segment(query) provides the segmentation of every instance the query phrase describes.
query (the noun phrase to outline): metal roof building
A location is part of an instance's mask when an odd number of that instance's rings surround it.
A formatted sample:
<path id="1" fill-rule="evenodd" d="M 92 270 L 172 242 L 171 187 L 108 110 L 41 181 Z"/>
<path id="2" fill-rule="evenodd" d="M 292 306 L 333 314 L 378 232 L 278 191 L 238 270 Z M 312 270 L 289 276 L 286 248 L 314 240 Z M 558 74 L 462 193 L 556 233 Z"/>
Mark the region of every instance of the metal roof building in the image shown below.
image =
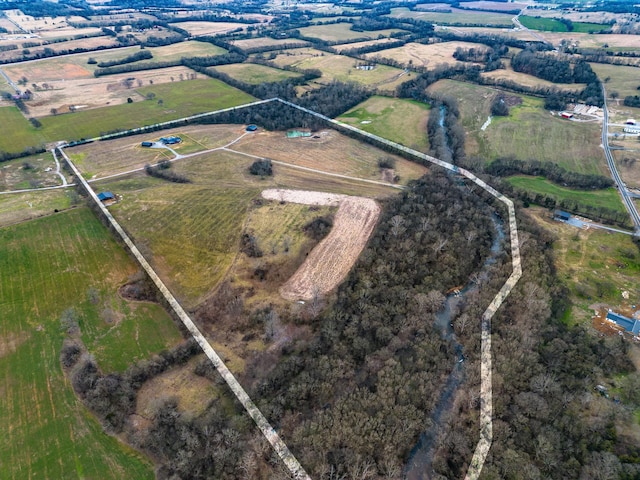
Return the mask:
<path id="1" fill-rule="evenodd" d="M 631 319 L 619 314 L 612 312 L 608 312 L 606 318 L 614 322 L 618 325 L 626 330 L 630 333 L 637 336 L 640 332 L 640 320 Z"/>

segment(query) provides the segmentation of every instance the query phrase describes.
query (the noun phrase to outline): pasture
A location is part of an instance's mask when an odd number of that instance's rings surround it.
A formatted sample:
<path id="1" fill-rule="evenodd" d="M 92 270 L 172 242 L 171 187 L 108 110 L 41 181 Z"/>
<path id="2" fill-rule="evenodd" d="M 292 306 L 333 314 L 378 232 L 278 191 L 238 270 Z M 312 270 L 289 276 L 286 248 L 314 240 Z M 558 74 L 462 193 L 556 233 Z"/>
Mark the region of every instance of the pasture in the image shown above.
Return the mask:
<path id="1" fill-rule="evenodd" d="M 381 39 L 367 40 L 365 41 L 350 43 L 336 45 L 333 47 L 339 54 L 347 50 L 364 47 L 372 45 L 378 45 L 385 44 L 396 40 L 392 38 L 383 38 Z"/>
<path id="2" fill-rule="evenodd" d="M 520 105 L 511 107 L 509 117 L 493 117 L 492 122 L 483 132 L 480 128 L 490 114 L 491 100 L 499 90 L 450 80 L 442 80 L 430 86 L 429 91 L 433 93 L 445 93 L 456 98 L 460 106 L 463 125 L 468 134 L 467 141 L 467 155 L 478 155 L 486 161 L 490 161 L 500 157 L 512 155 L 521 160 L 533 159 L 553 162 L 571 171 L 579 173 L 609 175 L 604 156 L 600 147 L 600 125 L 596 123 L 583 123 L 567 121 L 544 110 L 542 99 L 523 95 L 505 94 L 515 101 L 521 101 Z"/>
<path id="3" fill-rule="evenodd" d="M 489 78 L 496 80 L 507 80 L 526 87 L 554 87 L 558 89 L 576 91 L 581 91 L 587 85 L 585 84 L 570 83 L 570 84 L 555 83 L 527 74 L 515 71 L 511 68 L 509 59 L 504 59 L 502 60 L 506 67 L 505 69 L 500 69 L 489 72 L 480 73 L 482 77 Z"/>
<path id="4" fill-rule="evenodd" d="M 210 69 L 224 73 L 235 79 L 254 85 L 258 85 L 262 83 L 275 82 L 282 81 L 291 78 L 296 78 L 301 76 L 299 73 L 278 69 L 263 65 L 248 63 L 240 63 L 213 67 Z"/>
<path id="5" fill-rule="evenodd" d="M 13 153 L 22 152 L 26 147 L 43 145 L 46 141 L 45 135 L 39 130 L 33 127 L 29 122 L 15 106 L 8 106 L 4 107 L 0 107 L 0 125 L 2 125 L 3 135 L 0 135 L 0 151 L 11 152 Z"/>
<path id="6" fill-rule="evenodd" d="M 476 1 L 461 2 L 461 6 L 467 9 L 476 9 L 481 10 L 485 9 L 490 10 L 500 10 L 508 12 L 515 10 L 519 10 L 526 7 L 528 5 L 526 3 L 522 3 L 510 2 L 506 3 L 504 2 L 485 0 L 480 0 Z"/>
<path id="7" fill-rule="evenodd" d="M 45 117 L 41 119 L 43 134 L 50 140 L 74 140 L 93 137 L 108 132 L 143 126 L 184 117 L 195 114 L 247 103 L 252 100 L 251 96 L 215 79 L 195 79 L 148 86 L 132 90 L 131 95 L 136 91 L 138 102 L 75 112 L 68 114 Z M 142 100 L 150 93 L 156 94 L 154 100 Z"/>
<path id="8" fill-rule="evenodd" d="M 557 32 L 568 32 L 569 30 L 566 24 L 555 18 L 536 17 L 524 15 L 519 16 L 520 23 L 527 28 L 535 30 Z M 606 24 L 579 22 L 572 22 L 573 27 L 572 32 L 581 33 L 595 33 L 612 28 L 611 26 Z"/>
<path id="9" fill-rule="evenodd" d="M 343 114 L 338 120 L 355 126 L 360 129 L 402 144 L 423 152 L 428 151 L 429 147 L 426 127 L 429 114 L 429 105 L 420 102 L 401 99 L 395 99 L 379 96 L 374 96 Z"/>
<path id="10" fill-rule="evenodd" d="M 609 98 L 612 92 L 617 92 L 620 99 L 624 99 L 625 96 L 640 94 L 638 87 L 640 87 L 640 80 L 639 69 L 635 67 L 614 65 L 595 63 L 590 63 L 593 70 L 597 75 L 599 79 L 603 81 Z M 616 104 L 610 101 L 612 107 Z"/>
<path id="11" fill-rule="evenodd" d="M 442 12 L 420 11 L 418 10 L 412 11 L 405 7 L 391 8 L 391 17 L 402 19 L 407 18 L 447 25 L 475 25 L 498 26 L 505 26 L 510 27 L 513 25 L 511 20 L 513 16 L 508 14 L 489 12 L 468 11 L 452 8 L 446 8 L 452 12 Z"/>
<path id="12" fill-rule="evenodd" d="M 316 25 L 300 28 L 300 34 L 304 37 L 310 37 L 329 42 L 342 43 L 357 39 L 373 39 L 381 36 L 388 37 L 393 33 L 402 31 L 403 30 L 393 29 L 370 31 L 358 32 L 350 29 L 352 23 L 337 23 L 325 25 Z"/>
<path id="13" fill-rule="evenodd" d="M 51 153 L 48 151 L 41 154 L 22 158 L 0 163 L 0 191 L 19 190 L 33 188 L 57 186 L 62 184 L 60 177 L 55 174 L 56 166 Z"/>
<path id="14" fill-rule="evenodd" d="M 79 208 L 66 212 L 0 229 L 0 283 L 6 302 L 0 304 L 0 391 L 0 421 L 6 427 L 0 443 L 0 454 L 3 460 L 3 477 L 10 478 L 38 477 L 43 478 L 153 478 L 152 466 L 138 454 L 103 432 L 101 427 L 77 399 L 61 370 L 59 356 L 65 334 L 61 329 L 60 318 L 64 311 L 72 309 L 80 327 L 83 339 L 100 364 L 107 369 L 122 369 L 131 362 L 178 342 L 181 338 L 170 317 L 158 305 L 125 303 L 115 291 L 137 268 L 88 208 Z"/>
<path id="15" fill-rule="evenodd" d="M 51 190 L 6 194 L 0 195 L 0 228 L 52 214 L 56 210 L 61 211 L 67 209 L 71 206 L 71 199 L 76 197 L 68 190 L 58 189 L 56 190 Z"/>
<path id="16" fill-rule="evenodd" d="M 227 33 L 237 29 L 245 30 L 248 25 L 243 23 L 223 22 L 191 21 L 190 21 L 171 24 L 170 25 L 180 28 L 189 32 L 192 37 L 196 37 L 202 35 L 214 35 Z"/>
<path id="17" fill-rule="evenodd" d="M 443 64 L 452 65 L 459 62 L 452 56 L 458 47 L 466 49 L 473 48 L 480 50 L 486 49 L 485 47 L 476 43 L 454 41 L 452 42 L 444 42 L 432 44 L 408 43 L 403 46 L 366 54 L 366 58 L 373 60 L 377 57 L 389 58 L 408 66 L 412 65 L 432 68 L 438 65 Z"/>
<path id="18" fill-rule="evenodd" d="M 394 92 L 397 86 L 408 79 L 404 70 L 384 65 L 377 65 L 371 70 L 358 69 L 357 66 L 365 63 L 364 61 L 341 55 L 335 55 L 312 49 L 295 49 L 279 54 L 274 61 L 279 65 L 289 65 L 304 69 L 320 69 L 323 76 L 315 82 L 328 83 L 334 80 L 359 83 L 371 87 L 375 87 L 382 91 Z"/>
<path id="19" fill-rule="evenodd" d="M 285 45 L 294 43 L 297 44 L 299 43 L 301 47 L 308 45 L 308 42 L 297 39 L 293 39 L 289 38 L 285 39 L 276 39 L 269 37 L 259 37 L 240 40 L 230 41 L 233 45 L 244 50 L 245 49 L 250 49 L 260 47 L 268 46 L 272 46 L 276 47 L 281 45 Z"/>
<path id="20" fill-rule="evenodd" d="M 559 203 L 562 199 L 578 203 L 585 206 L 602 207 L 621 212 L 626 212 L 616 188 L 612 188 L 600 190 L 575 190 L 559 186 L 541 177 L 534 177 L 519 175 L 506 178 L 507 182 L 517 189 L 536 194 L 541 194 L 556 199 Z"/>

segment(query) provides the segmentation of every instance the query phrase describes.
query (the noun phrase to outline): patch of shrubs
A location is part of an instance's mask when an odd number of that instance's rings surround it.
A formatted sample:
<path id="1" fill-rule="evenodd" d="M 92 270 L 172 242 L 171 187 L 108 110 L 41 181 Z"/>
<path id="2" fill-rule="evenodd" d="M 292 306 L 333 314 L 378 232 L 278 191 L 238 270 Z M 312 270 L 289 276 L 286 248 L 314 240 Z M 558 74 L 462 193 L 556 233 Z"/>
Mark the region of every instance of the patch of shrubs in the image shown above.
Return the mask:
<path id="1" fill-rule="evenodd" d="M 146 164 L 144 168 L 146 173 L 150 176 L 161 179 L 176 183 L 191 183 L 191 180 L 184 176 L 177 173 L 170 169 L 171 163 L 169 162 L 164 163 L 160 162 L 162 163 L 155 166 L 151 166 L 150 164 Z"/>
<path id="2" fill-rule="evenodd" d="M 326 236 L 330 231 L 333 225 L 333 219 L 328 216 L 320 216 L 307 223 L 303 228 L 305 234 L 315 240 L 320 240 Z"/>
<path id="3" fill-rule="evenodd" d="M 262 160 L 257 160 L 249 167 L 249 171 L 251 175 L 266 176 L 272 176 L 273 174 L 272 162 L 268 159 L 260 159 Z"/>
<path id="4" fill-rule="evenodd" d="M 240 250 L 248 256 L 254 258 L 258 258 L 263 256 L 263 252 L 260 248 L 257 241 L 256 237 L 252 234 L 248 233 L 244 233 L 241 238 L 241 243 Z"/>
<path id="5" fill-rule="evenodd" d="M 395 159 L 392 157 L 385 157 L 378 159 L 378 167 L 382 169 L 394 169 L 396 164 Z"/>

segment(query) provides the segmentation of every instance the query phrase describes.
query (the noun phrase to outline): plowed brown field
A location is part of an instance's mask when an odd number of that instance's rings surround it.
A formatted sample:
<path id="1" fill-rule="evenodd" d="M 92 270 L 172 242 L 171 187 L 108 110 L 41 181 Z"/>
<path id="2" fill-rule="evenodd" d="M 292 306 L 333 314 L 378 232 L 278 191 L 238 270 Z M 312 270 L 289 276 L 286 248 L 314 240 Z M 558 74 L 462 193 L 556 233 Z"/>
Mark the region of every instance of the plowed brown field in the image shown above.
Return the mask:
<path id="1" fill-rule="evenodd" d="M 317 192 L 307 192 L 280 190 L 262 192 L 265 198 L 301 203 L 318 204 L 322 195 L 326 196 L 327 202 L 332 203 L 339 199 L 340 205 L 335 215 L 332 230 L 310 253 L 304 262 L 293 275 L 280 289 L 280 294 L 287 300 L 311 300 L 317 295 L 325 295 L 335 288 L 347 275 L 365 246 L 374 229 L 381 211 L 379 206 L 374 200 L 361 197 L 346 196 L 338 198 Z M 275 192 L 272 196 L 267 192 Z"/>

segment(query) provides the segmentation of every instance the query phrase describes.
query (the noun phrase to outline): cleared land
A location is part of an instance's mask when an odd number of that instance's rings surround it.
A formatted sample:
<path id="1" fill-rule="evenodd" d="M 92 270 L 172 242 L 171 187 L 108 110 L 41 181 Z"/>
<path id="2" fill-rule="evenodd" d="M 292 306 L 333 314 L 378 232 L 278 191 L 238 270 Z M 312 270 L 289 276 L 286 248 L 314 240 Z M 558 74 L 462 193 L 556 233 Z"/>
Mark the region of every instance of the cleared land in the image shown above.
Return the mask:
<path id="1" fill-rule="evenodd" d="M 508 3 L 495 1 L 479 0 L 480 1 L 461 2 L 461 6 L 465 8 L 483 10 L 481 9 L 499 10 L 508 11 L 519 10 L 527 6 L 527 3 L 506 2 Z"/>
<path id="2" fill-rule="evenodd" d="M 557 32 L 568 32 L 568 28 L 566 24 L 554 18 L 541 18 L 525 15 L 521 15 L 519 18 L 520 23 L 527 28 L 535 30 Z M 610 25 L 599 24 L 595 23 L 573 22 L 573 32 L 585 33 L 598 32 L 604 30 L 611 29 Z"/>
<path id="3" fill-rule="evenodd" d="M 82 48 L 91 50 L 101 47 L 114 47 L 120 44 L 114 37 L 102 36 L 100 37 L 93 37 L 56 43 L 41 42 L 44 44 L 37 46 L 30 46 L 28 49 L 31 55 L 44 52 L 45 48 L 51 49 L 57 52 L 65 50 L 72 50 L 78 48 Z M 0 52 L 0 60 L 20 60 L 23 56 L 23 48 L 18 48 L 20 49 Z M 32 42 L 35 40 L 29 40 L 18 42 L 22 45 L 26 42 Z M 9 44 L 14 44 L 19 43 L 14 41 L 4 41 Z M 39 43 L 36 38 L 35 41 Z"/>
<path id="4" fill-rule="evenodd" d="M 573 83 L 569 84 L 555 83 L 538 78 L 534 76 L 519 72 L 515 72 L 511 67 L 509 59 L 502 59 L 506 67 L 505 69 L 500 69 L 489 72 L 482 72 L 480 76 L 497 80 L 507 80 L 526 87 L 553 87 L 564 90 L 581 91 L 587 85 Z"/>
<path id="5" fill-rule="evenodd" d="M 32 146 L 39 146 L 45 142 L 45 135 L 39 130 L 34 128 L 29 122 L 15 106 L 8 106 L 6 107 L 0 107 L 0 123 L 3 133 L 0 137 L 0 150 L 8 152 L 21 152 L 26 148 Z"/>
<path id="6" fill-rule="evenodd" d="M 245 63 L 234 64 L 219 66 L 212 69 L 226 74 L 235 79 L 251 84 L 256 85 L 268 82 L 276 82 L 292 78 L 300 77 L 301 75 L 295 72 L 291 72 L 258 64 Z"/>
<path id="7" fill-rule="evenodd" d="M 137 92 L 139 101 L 132 103 L 81 111 L 75 113 L 45 117 L 41 119 L 43 125 L 42 130 L 48 139 L 52 140 L 89 138 L 107 132 L 143 126 L 184 117 L 197 113 L 206 112 L 250 102 L 252 97 L 220 81 L 212 79 L 197 79 L 193 80 L 178 81 L 131 90 L 131 97 Z M 154 100 L 142 100 L 150 93 L 156 94 Z"/>
<path id="8" fill-rule="evenodd" d="M 590 205 L 594 207 L 603 207 L 621 212 L 626 212 L 616 188 L 611 188 L 603 190 L 591 190 L 587 191 L 577 190 L 561 187 L 541 177 L 518 176 L 508 177 L 506 181 L 518 189 L 536 194 L 539 193 L 546 196 L 552 197 L 558 201 L 565 200 L 573 201 L 582 205 Z"/>
<path id="9" fill-rule="evenodd" d="M 452 56 L 458 47 L 467 49 L 472 48 L 483 50 L 484 46 L 474 43 L 453 41 L 431 44 L 409 43 L 399 47 L 366 54 L 365 57 L 373 60 L 377 57 L 388 58 L 395 60 L 403 64 L 430 67 L 442 64 L 452 65 L 459 62 Z"/>
<path id="10" fill-rule="evenodd" d="M 51 214 L 56 210 L 61 211 L 67 209 L 71 206 L 71 194 L 65 190 L 60 189 L 54 190 L 40 191 L 0 195 L 0 227 L 11 225 Z"/>
<path id="11" fill-rule="evenodd" d="M 339 43 L 357 39 L 371 39 L 376 38 L 381 35 L 387 37 L 394 33 L 402 31 L 398 29 L 391 29 L 371 31 L 358 32 L 350 29 L 351 23 L 337 23 L 326 25 L 317 25 L 301 28 L 299 29 L 302 36 L 307 37 L 315 38 L 329 42 L 335 42 Z"/>
<path id="12" fill-rule="evenodd" d="M 230 42 L 234 45 L 242 49 L 248 49 L 267 46 L 275 46 L 293 44 L 297 44 L 299 43 L 301 47 L 307 45 L 308 42 L 293 38 L 294 39 L 276 39 L 269 37 L 261 37 L 257 38 L 253 38 L 241 40 L 237 40 Z"/>
<path id="13" fill-rule="evenodd" d="M 429 147 L 426 129 L 430 106 L 421 102 L 374 96 L 345 113 L 338 120 L 355 126 L 363 130 L 402 144 L 423 152 L 427 151 Z"/>
<path id="14" fill-rule="evenodd" d="M 287 282 L 281 287 L 280 292 L 283 297 L 290 300 L 312 300 L 319 295 L 324 296 L 335 288 L 347 275 L 365 246 L 377 222 L 381 209 L 374 200 L 358 197 L 349 197 L 331 196 L 317 192 L 277 190 L 267 190 L 262 193 L 263 197 L 274 200 L 315 205 L 332 205 L 339 204 L 330 233 L 311 251 L 303 264 Z"/>
<path id="15" fill-rule="evenodd" d="M 37 477 L 44 478 L 154 478 L 151 465 L 134 452 L 103 432 L 101 427 L 79 402 L 62 372 L 59 359 L 64 334 L 61 330 L 60 317 L 65 310 L 73 308 L 77 316 L 83 339 L 103 367 L 120 369 L 136 358 L 160 351 L 181 338 L 169 316 L 158 305 L 125 303 L 117 294 L 117 289 L 135 270 L 134 264 L 89 209 L 80 208 L 0 230 L 0 283 L 5 300 L 0 307 L 0 421 L 5 427 L 0 446 L 4 477 L 11 478 Z M 95 292 L 95 304 L 89 300 L 89 289 Z"/>
<path id="16" fill-rule="evenodd" d="M 597 63 L 590 63 L 593 70 L 603 82 L 606 78 L 605 86 L 608 96 L 613 92 L 617 92 L 619 97 L 623 100 L 625 96 L 640 94 L 638 87 L 640 87 L 640 70 L 635 67 L 610 65 Z M 613 107 L 615 102 L 611 102 Z"/>
<path id="17" fill-rule="evenodd" d="M 237 29 L 245 30 L 248 24 L 227 22 L 211 22 L 190 21 L 186 22 L 182 22 L 170 25 L 180 28 L 189 32 L 191 36 L 224 34 Z"/>
<path id="18" fill-rule="evenodd" d="M 336 45 L 332 47 L 340 53 L 346 50 L 368 46 L 373 45 L 378 45 L 388 43 L 396 40 L 392 38 L 383 38 L 381 39 L 369 40 L 358 42 Z"/>
<path id="19" fill-rule="evenodd" d="M 359 83 L 371 87 L 376 87 L 380 90 L 392 92 L 400 84 L 409 79 L 403 70 L 383 65 L 376 65 L 373 70 L 363 70 L 356 67 L 366 62 L 351 57 L 340 55 L 335 55 L 317 50 L 306 48 L 289 50 L 278 55 L 274 61 L 278 65 L 289 65 L 304 69 L 318 69 L 322 71 L 322 77 L 315 82 L 328 83 L 334 80 Z"/>
<path id="20" fill-rule="evenodd" d="M 15 190 L 44 187 L 57 186 L 63 184 L 60 178 L 55 172 L 56 166 L 51 152 L 46 152 L 39 155 L 25 157 L 0 164 L 0 191 Z"/>
<path id="21" fill-rule="evenodd" d="M 419 11 L 412 11 L 405 7 L 399 7 L 397 8 L 392 8 L 390 16 L 396 18 L 411 18 L 441 24 L 470 25 L 495 25 L 512 26 L 511 20 L 512 15 L 490 12 L 473 12 L 452 8 L 448 8 L 452 13 Z"/>
<path id="22" fill-rule="evenodd" d="M 442 80 L 429 87 L 430 92 L 452 95 L 458 99 L 462 114 L 462 122 L 471 139 L 467 139 L 467 155 L 477 155 L 490 160 L 511 155 L 522 160 L 536 159 L 542 161 L 550 161 L 577 173 L 609 175 L 600 145 L 600 125 L 596 123 L 583 123 L 567 121 L 544 110 L 542 99 L 521 95 L 506 94 L 522 101 L 520 105 L 511 107 L 509 117 L 494 117 L 491 125 L 483 132 L 478 130 L 489 114 L 493 89 L 451 80 Z"/>

